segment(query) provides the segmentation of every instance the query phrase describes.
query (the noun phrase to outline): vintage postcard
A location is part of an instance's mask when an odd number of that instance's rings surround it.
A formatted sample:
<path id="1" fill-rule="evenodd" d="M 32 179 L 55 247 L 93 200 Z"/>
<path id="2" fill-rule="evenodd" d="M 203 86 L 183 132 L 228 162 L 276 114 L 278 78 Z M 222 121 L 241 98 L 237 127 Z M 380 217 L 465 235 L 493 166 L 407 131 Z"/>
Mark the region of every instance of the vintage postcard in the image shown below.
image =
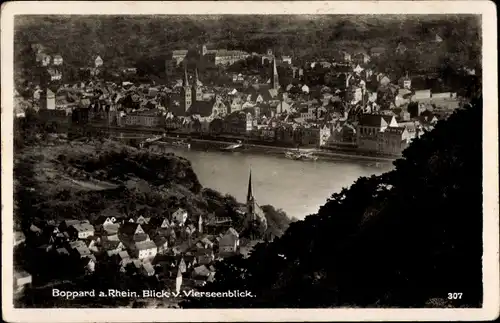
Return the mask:
<path id="1" fill-rule="evenodd" d="M 496 6 L 490 1 L 343 1 L 113 2 L 13 2 L 1 6 L 2 80 L 2 314 L 7 322 L 151 322 L 290 321 L 493 320 L 499 314 L 498 119 Z"/>

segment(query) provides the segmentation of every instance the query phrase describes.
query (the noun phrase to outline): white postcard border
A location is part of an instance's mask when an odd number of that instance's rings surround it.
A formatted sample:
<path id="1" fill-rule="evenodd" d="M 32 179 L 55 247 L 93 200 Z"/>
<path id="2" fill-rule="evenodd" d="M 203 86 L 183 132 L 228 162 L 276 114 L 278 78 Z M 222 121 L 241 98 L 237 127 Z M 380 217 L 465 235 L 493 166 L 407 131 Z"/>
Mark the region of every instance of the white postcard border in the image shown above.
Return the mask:
<path id="1" fill-rule="evenodd" d="M 184 322 L 247 321 L 355 321 L 398 320 L 404 321 L 429 320 L 445 321 L 452 320 L 491 320 L 498 317 L 500 307 L 499 292 L 499 254 L 498 153 L 497 48 L 496 7 L 492 1 L 342 1 L 320 2 L 293 1 L 185 2 L 118 2 L 25 1 L 21 2 L 7 2 L 2 5 L 1 27 L 2 97 L 2 240 L 2 313 L 5 320 L 11 322 L 139 322 L 154 321 Z M 277 309 L 66 309 L 13 309 L 13 254 L 13 202 L 13 121 L 13 19 L 15 14 L 102 14 L 196 14 L 200 15 L 217 14 L 433 14 L 440 13 L 453 14 L 481 14 L 483 39 L 483 96 L 484 100 L 483 117 L 483 245 L 484 249 L 483 268 L 484 303 L 482 309 Z"/>

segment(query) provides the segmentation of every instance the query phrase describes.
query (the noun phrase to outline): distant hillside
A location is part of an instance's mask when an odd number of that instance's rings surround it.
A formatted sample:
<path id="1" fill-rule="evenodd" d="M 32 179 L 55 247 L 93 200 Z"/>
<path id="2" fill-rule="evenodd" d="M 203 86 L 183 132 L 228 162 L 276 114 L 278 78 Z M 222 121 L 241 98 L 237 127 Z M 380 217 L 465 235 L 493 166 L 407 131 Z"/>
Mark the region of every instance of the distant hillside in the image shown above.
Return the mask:
<path id="1" fill-rule="evenodd" d="M 446 16 L 441 15 L 429 16 L 367 16 L 284 16 L 201 16 L 197 18 L 182 16 L 22 16 L 15 18 L 15 60 L 17 71 L 28 68 L 33 64 L 29 48 L 32 43 L 42 43 L 50 53 L 60 53 L 63 57 L 66 66 L 81 67 L 90 66 L 97 54 L 102 57 L 106 66 L 119 67 L 134 65 L 137 61 L 145 58 L 152 59 L 163 59 L 169 57 L 171 51 L 209 43 L 216 47 L 232 49 L 241 49 L 250 52 L 263 52 L 272 47 L 278 53 L 292 54 L 302 57 L 323 55 L 334 50 L 363 48 L 368 49 L 377 46 L 396 47 L 399 42 L 405 43 L 410 49 L 422 42 L 432 43 L 437 33 L 443 39 L 443 43 L 435 48 L 424 45 L 436 55 L 461 53 L 460 62 L 464 65 L 472 65 L 480 57 L 481 39 L 480 23 L 478 18 L 464 15 Z"/>

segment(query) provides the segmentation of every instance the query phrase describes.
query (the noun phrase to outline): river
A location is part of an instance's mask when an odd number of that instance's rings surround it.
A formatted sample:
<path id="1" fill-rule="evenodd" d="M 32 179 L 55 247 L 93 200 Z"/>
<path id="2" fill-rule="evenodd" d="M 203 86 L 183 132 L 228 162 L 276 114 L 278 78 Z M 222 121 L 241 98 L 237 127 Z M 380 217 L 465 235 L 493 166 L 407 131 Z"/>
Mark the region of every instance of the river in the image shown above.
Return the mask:
<path id="1" fill-rule="evenodd" d="M 202 185 L 233 196 L 239 201 L 245 201 L 247 192 L 249 171 L 252 171 L 253 194 L 258 204 L 263 205 L 270 204 L 277 208 L 281 208 L 290 216 L 301 219 L 310 214 L 316 213 L 319 209 L 333 193 L 340 192 L 343 187 L 348 187 L 359 177 L 382 173 L 391 170 L 393 166 L 389 164 L 383 164 L 378 167 L 372 166 L 366 163 L 347 160 L 329 161 L 325 160 L 309 161 L 294 161 L 275 155 L 255 153 L 207 151 L 164 146 L 163 151 L 172 152 L 189 160 Z"/>

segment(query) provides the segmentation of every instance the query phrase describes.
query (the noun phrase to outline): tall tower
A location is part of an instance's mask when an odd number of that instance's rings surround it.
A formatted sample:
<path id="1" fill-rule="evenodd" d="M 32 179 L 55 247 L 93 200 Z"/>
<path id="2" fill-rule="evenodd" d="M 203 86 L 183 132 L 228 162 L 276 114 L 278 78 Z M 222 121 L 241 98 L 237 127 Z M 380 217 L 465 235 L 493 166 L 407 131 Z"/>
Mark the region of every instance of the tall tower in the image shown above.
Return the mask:
<path id="1" fill-rule="evenodd" d="M 192 95 L 191 91 L 189 87 L 189 84 L 186 65 L 184 65 L 184 77 L 182 86 L 181 91 L 181 106 L 183 107 L 185 112 L 191 107 L 192 103 Z"/>
<path id="2" fill-rule="evenodd" d="M 196 68 L 195 71 L 195 78 L 191 89 L 192 93 L 192 95 L 191 96 L 193 101 L 202 101 L 203 97 L 203 95 L 201 87 L 200 88 L 199 83 L 198 72 Z"/>
<path id="3" fill-rule="evenodd" d="M 201 235 L 203 232 L 203 220 L 201 215 L 199 216 L 198 225 L 198 231 Z"/>
<path id="4" fill-rule="evenodd" d="M 176 292 L 179 293 L 181 289 L 183 280 L 182 277 L 182 272 L 180 268 L 179 268 L 177 273 L 176 280 Z"/>
<path id="5" fill-rule="evenodd" d="M 248 186 L 247 197 L 247 210 L 248 216 L 250 216 L 252 221 L 256 220 L 255 219 L 255 201 L 253 195 L 252 187 L 252 183 L 251 170 L 250 170 Z"/>
<path id="6" fill-rule="evenodd" d="M 277 59 L 273 58 L 273 67 L 271 79 L 271 88 L 274 89 L 278 90 L 280 88 L 279 81 L 278 73 L 277 71 L 276 60 Z"/>

